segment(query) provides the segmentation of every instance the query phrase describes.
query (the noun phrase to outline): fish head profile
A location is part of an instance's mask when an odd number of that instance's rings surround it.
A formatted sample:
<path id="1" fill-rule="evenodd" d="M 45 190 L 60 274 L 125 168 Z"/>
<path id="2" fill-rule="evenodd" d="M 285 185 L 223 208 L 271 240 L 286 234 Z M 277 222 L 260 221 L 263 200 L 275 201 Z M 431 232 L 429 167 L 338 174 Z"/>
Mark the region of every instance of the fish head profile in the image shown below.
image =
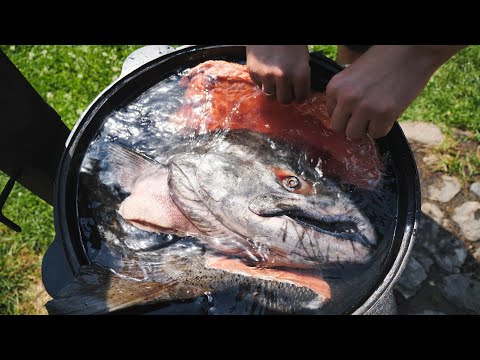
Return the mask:
<path id="1" fill-rule="evenodd" d="M 241 258 L 249 265 L 270 268 L 286 268 L 309 269 L 338 264 L 364 264 L 370 260 L 377 243 L 373 226 L 344 191 L 333 181 L 324 177 L 319 169 L 312 168 L 305 157 L 299 156 L 300 150 L 288 144 L 248 130 L 227 132 L 213 141 L 192 151 L 174 156 L 169 163 L 169 175 L 168 184 L 171 198 L 178 208 L 200 231 L 213 250 L 232 256 Z"/>

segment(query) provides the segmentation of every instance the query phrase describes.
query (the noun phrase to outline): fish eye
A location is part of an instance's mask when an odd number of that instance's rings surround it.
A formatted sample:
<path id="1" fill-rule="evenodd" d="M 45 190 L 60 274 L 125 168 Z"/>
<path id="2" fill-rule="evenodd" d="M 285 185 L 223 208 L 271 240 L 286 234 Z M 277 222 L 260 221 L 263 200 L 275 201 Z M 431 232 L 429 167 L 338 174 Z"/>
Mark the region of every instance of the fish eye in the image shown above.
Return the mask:
<path id="1" fill-rule="evenodd" d="M 286 188 L 289 190 L 296 190 L 301 186 L 301 182 L 300 181 L 297 177 L 293 176 L 288 176 L 282 181 L 285 188 Z"/>

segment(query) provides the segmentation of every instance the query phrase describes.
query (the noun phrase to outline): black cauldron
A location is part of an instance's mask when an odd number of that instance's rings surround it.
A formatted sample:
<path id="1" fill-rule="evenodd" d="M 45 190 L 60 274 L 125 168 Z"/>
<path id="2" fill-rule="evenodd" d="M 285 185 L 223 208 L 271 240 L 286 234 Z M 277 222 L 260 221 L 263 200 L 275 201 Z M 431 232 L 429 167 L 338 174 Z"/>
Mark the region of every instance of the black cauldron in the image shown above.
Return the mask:
<path id="1" fill-rule="evenodd" d="M 23 149 L 17 160 L 9 148 L 7 158 L 14 158 L 7 166 L 0 164 L 0 168 L 11 176 L 16 176 L 19 181 L 54 206 L 54 214 L 56 237 L 45 256 L 42 268 L 43 281 L 47 290 L 53 297 L 78 271 L 80 266 L 90 264 L 81 239 L 77 208 L 77 191 L 79 183 L 79 171 L 85 152 L 110 113 L 122 103 L 134 98 L 153 85 L 184 69 L 192 67 L 207 60 L 245 61 L 245 46 L 194 46 L 176 50 L 147 63 L 109 86 L 92 103 L 79 120 L 67 139 L 65 130 L 59 123 L 59 118 L 54 116 L 44 117 L 41 124 L 24 121 L 25 125 L 22 129 L 36 139 L 35 130 L 41 126 L 41 133 L 49 133 L 50 145 L 44 151 L 49 152 L 48 165 L 38 161 L 35 166 L 45 169 L 44 173 L 50 174 L 51 183 L 43 176 L 41 187 L 36 186 L 35 172 L 23 180 L 21 174 L 28 174 L 32 163 L 28 148 Z M 420 192 L 419 179 L 414 158 L 408 143 L 399 125 L 396 123 L 387 137 L 377 140 L 379 146 L 389 150 L 391 155 L 396 179 L 398 198 L 395 229 L 393 233 L 392 245 L 381 270 L 381 274 L 371 293 L 365 295 L 357 305 L 346 312 L 353 314 L 392 314 L 397 312 L 391 289 L 401 274 L 406 264 L 414 240 L 420 206 Z M 312 89 L 324 90 L 329 80 L 344 67 L 318 53 L 312 53 L 311 58 Z M 0 119 L 0 139 L 8 136 L 8 129 L 2 128 Z M 0 144 L 0 159 L 7 154 Z M 57 168 L 53 182 L 52 168 Z M 0 197 L 0 211 L 3 204 Z M 53 197 L 49 195 L 53 188 Z"/>

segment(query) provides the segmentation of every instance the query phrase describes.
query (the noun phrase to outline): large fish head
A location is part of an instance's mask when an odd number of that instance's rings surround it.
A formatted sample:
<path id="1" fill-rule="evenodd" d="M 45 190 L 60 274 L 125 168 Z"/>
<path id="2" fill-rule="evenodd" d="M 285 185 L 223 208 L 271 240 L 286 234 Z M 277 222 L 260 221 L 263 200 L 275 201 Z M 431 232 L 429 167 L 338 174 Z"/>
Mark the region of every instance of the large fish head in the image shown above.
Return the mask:
<path id="1" fill-rule="evenodd" d="M 171 197 L 179 208 L 205 235 L 206 240 L 211 240 L 212 248 L 222 252 L 242 256 L 247 262 L 266 267 L 282 267 L 306 269 L 341 263 L 365 263 L 369 261 L 376 246 L 376 238 L 373 226 L 344 191 L 332 181 L 323 177 L 319 168 L 312 168 L 299 149 L 277 140 L 273 140 L 262 134 L 244 130 L 240 130 L 217 136 L 207 145 L 171 158 L 169 184 Z"/>

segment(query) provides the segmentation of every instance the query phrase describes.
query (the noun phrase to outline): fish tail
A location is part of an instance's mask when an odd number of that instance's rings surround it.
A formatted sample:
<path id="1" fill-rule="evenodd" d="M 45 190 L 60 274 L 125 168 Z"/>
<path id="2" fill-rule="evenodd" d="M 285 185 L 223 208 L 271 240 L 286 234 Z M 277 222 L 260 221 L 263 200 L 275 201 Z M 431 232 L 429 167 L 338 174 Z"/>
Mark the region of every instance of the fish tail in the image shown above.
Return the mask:
<path id="1" fill-rule="evenodd" d="M 47 310 L 50 315 L 84 315 L 105 314 L 137 306 L 163 302 L 171 300 L 170 292 L 177 285 L 175 281 L 165 283 L 147 282 L 124 278 L 116 275 L 98 265 L 92 265 L 83 267 L 75 278 L 61 290 L 57 296 L 45 305 Z"/>

